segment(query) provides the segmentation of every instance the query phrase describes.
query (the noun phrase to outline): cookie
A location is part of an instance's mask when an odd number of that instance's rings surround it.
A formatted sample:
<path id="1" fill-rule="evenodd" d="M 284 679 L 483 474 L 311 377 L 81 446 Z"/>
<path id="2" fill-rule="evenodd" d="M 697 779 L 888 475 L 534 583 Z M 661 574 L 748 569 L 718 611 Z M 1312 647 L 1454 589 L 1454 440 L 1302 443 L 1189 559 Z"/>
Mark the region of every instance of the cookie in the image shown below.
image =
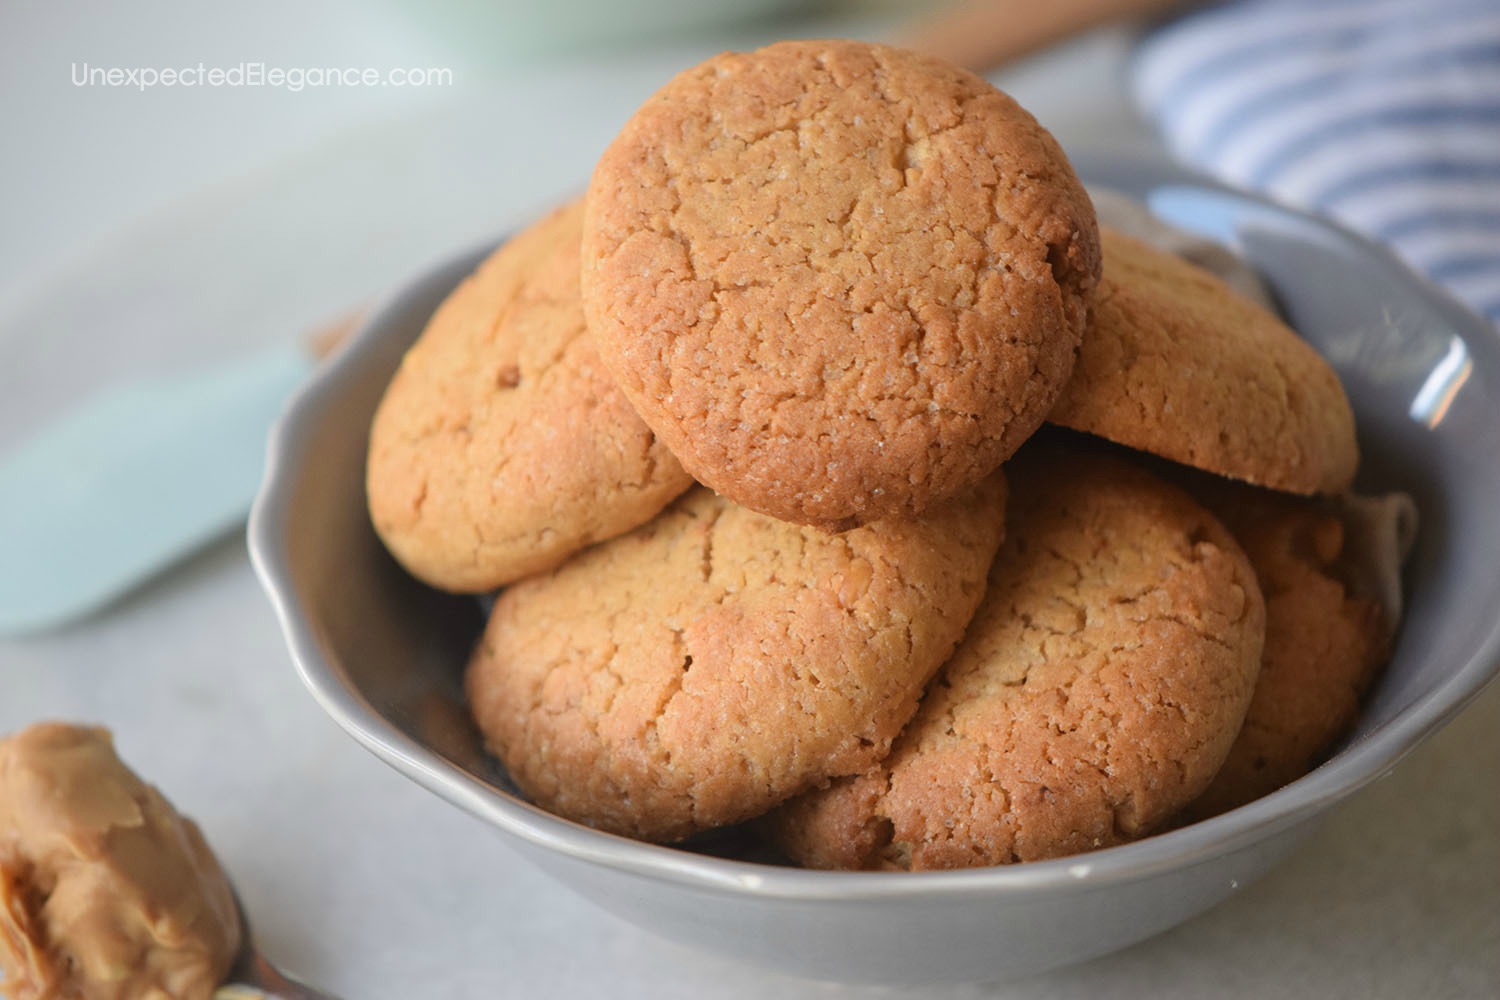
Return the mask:
<path id="1" fill-rule="evenodd" d="M 1105 269 L 1074 373 L 1048 420 L 1201 469 L 1262 486 L 1303 494 L 1338 493 L 1350 486 L 1358 461 L 1352 412 L 1337 375 L 1311 346 L 1268 311 L 1238 295 L 1210 273 L 1105 226 L 1101 228 Z"/>
<path id="2" fill-rule="evenodd" d="M 1087 851 L 1147 835 L 1200 794 L 1219 768 L 1247 709 L 1261 653 L 1265 611 L 1248 561 L 1225 529 L 1186 494 L 1131 464 L 1101 455 L 1029 452 L 1011 477 L 1013 494 L 1006 543 L 991 569 L 989 590 L 958 650 L 930 687 L 917 714 L 880 766 L 790 802 L 766 820 L 774 839 L 797 861 L 818 868 L 954 868 L 1036 860 Z"/>
<path id="3" fill-rule="evenodd" d="M 1234 534 L 1251 560 L 1266 602 L 1266 635 L 1262 666 L 1245 720 L 1219 774 L 1183 817 L 1190 821 L 1214 816 L 1270 793 L 1309 772 L 1356 722 L 1361 699 L 1390 653 L 1390 635 L 1379 603 L 1345 585 L 1348 572 L 1344 522 L 1335 509 L 1321 503 L 1239 485 L 1197 483 L 1194 491 Z"/>
<path id="4" fill-rule="evenodd" d="M 881 757 L 914 710 L 923 687 L 956 645 L 983 592 L 987 570 L 1003 531 L 1004 487 L 998 472 L 971 494 L 943 505 L 921 520 L 889 520 L 836 535 L 762 516 L 703 489 L 695 489 L 643 528 L 582 553 L 558 569 L 503 590 L 466 674 L 469 701 L 488 744 L 526 795 L 549 810 L 605 830 L 656 841 L 672 841 L 701 830 L 742 821 L 831 777 L 863 771 Z"/>
<path id="5" fill-rule="evenodd" d="M 643 524 L 692 484 L 689 476 L 639 418 L 608 376 L 586 331 L 579 295 L 580 201 L 551 213 L 496 251 L 442 303 L 398 369 L 374 418 L 367 467 L 367 490 L 372 521 L 387 547 L 412 574 L 434 586 L 459 593 L 485 591 L 558 564 L 575 550 Z"/>
<path id="6" fill-rule="evenodd" d="M 783 519 L 839 531 L 889 515 L 913 515 L 983 479 L 1039 425 L 1068 378 L 1100 266 L 1096 224 L 1088 198 L 1054 139 L 1008 97 L 972 74 L 915 53 L 855 41 L 784 42 L 747 54 L 725 53 L 677 76 L 636 112 L 599 160 L 588 191 L 583 254 L 584 307 L 604 360 L 642 416 L 698 480 L 746 507 Z"/>

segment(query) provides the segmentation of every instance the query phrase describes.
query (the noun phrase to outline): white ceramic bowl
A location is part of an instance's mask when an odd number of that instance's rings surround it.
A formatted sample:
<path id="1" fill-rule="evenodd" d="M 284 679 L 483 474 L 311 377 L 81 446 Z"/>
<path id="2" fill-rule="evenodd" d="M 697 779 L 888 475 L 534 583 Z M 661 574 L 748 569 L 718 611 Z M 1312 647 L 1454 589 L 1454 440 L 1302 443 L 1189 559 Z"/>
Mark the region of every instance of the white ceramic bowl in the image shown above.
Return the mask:
<path id="1" fill-rule="evenodd" d="M 283 623 L 294 662 L 313 695 L 338 723 L 371 751 L 445 800 L 485 820 L 535 863 L 611 911 L 662 934 L 786 971 L 833 979 L 904 983 L 1011 978 L 1082 960 L 1151 936 L 1212 906 L 1283 858 L 1331 806 L 1380 776 L 1472 699 L 1500 667 L 1500 519 L 1500 339 L 1494 330 L 1372 245 L 1338 228 L 1148 160 L 1085 155 L 1076 160 L 1083 178 L 1143 198 L 1162 218 L 1234 246 L 1268 278 L 1292 323 L 1323 351 L 1342 375 L 1358 416 L 1365 490 L 1405 489 L 1417 498 L 1424 524 L 1408 573 L 1409 610 L 1393 660 L 1369 700 L 1356 731 L 1325 765 L 1271 796 L 1209 821 L 1132 844 L 1059 860 L 968 871 L 900 874 L 811 872 L 768 863 L 733 831 L 685 849 L 634 842 L 559 819 L 525 802 L 482 748 L 462 702 L 460 672 L 482 621 L 475 601 L 436 594 L 409 579 L 386 554 L 367 522 L 363 488 L 367 426 L 394 366 L 440 300 L 481 259 L 483 247 L 437 264 L 388 299 L 346 348 L 293 402 L 274 434 L 267 477 L 250 522 L 252 559 Z"/>

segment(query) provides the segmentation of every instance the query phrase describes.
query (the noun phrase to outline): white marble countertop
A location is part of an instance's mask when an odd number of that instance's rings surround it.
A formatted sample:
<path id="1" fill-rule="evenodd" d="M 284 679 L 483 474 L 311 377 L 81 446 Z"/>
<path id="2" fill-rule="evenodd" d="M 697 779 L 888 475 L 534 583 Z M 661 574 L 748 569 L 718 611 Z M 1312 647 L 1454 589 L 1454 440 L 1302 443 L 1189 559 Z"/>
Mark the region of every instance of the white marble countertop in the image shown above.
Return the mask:
<path id="1" fill-rule="evenodd" d="M 0 642 L 0 733 L 49 717 L 109 724 L 126 759 L 200 822 L 241 891 L 265 950 L 276 961 L 351 1000 L 515 996 L 710 997 L 1486 997 L 1500 994 L 1500 687 L 1493 688 L 1389 776 L 1343 805 L 1288 862 L 1208 915 L 1125 952 L 1022 983 L 903 992 L 797 981 L 669 944 L 599 911 L 517 857 L 487 829 L 389 770 L 334 727 L 301 689 L 238 536 L 220 542 L 89 621 L 61 632 Z M 627 113 L 673 70 L 723 46 L 718 40 L 666 42 L 628 54 L 540 61 L 526 67 L 472 66 L 405 26 L 394 9 L 330 0 L 235 6 L 152 0 L 122 11 L 102 0 L 0 7 L 0 220 L 0 452 L 99 384 L 224 358 L 290 338 L 376 294 L 438 254 L 509 228 L 583 185 L 593 158 Z M 447 66 L 459 71 L 456 85 L 441 92 L 147 93 L 72 87 L 70 62 L 125 66 L 250 60 L 287 65 Z M 1104 35 L 1009 72 L 1001 80 L 1070 146 L 1150 142 L 1119 97 L 1119 38 Z M 770 37 L 774 26 L 737 34 L 730 42 Z"/>

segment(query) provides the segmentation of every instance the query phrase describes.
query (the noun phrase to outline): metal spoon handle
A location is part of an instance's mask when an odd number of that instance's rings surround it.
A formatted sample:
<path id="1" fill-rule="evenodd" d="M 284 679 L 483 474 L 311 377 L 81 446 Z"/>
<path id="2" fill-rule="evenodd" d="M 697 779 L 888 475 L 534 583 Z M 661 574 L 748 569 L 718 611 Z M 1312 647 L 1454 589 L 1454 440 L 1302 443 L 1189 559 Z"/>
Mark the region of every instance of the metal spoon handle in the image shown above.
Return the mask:
<path id="1" fill-rule="evenodd" d="M 274 967 L 257 953 L 252 953 L 237 964 L 234 971 L 235 981 L 219 988 L 215 993 L 214 1000 L 340 1000 L 333 995 L 313 988 L 288 977 Z"/>

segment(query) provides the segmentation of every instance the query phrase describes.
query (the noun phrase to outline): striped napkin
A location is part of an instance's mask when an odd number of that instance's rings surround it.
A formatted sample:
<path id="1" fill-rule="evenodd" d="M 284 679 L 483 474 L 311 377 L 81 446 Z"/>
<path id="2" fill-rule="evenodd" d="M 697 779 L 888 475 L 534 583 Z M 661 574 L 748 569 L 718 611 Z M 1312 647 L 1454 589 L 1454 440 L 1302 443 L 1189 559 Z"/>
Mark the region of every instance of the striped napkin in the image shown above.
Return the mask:
<path id="1" fill-rule="evenodd" d="M 1406 261 L 1500 325 L 1500 0 L 1236 0 L 1195 11 L 1161 27 L 1141 42 L 1131 71 L 1136 101 L 1158 125 L 1170 149 L 1185 161 L 1232 183 L 1264 191 L 1281 201 L 1326 214 L 1393 247 Z"/>

